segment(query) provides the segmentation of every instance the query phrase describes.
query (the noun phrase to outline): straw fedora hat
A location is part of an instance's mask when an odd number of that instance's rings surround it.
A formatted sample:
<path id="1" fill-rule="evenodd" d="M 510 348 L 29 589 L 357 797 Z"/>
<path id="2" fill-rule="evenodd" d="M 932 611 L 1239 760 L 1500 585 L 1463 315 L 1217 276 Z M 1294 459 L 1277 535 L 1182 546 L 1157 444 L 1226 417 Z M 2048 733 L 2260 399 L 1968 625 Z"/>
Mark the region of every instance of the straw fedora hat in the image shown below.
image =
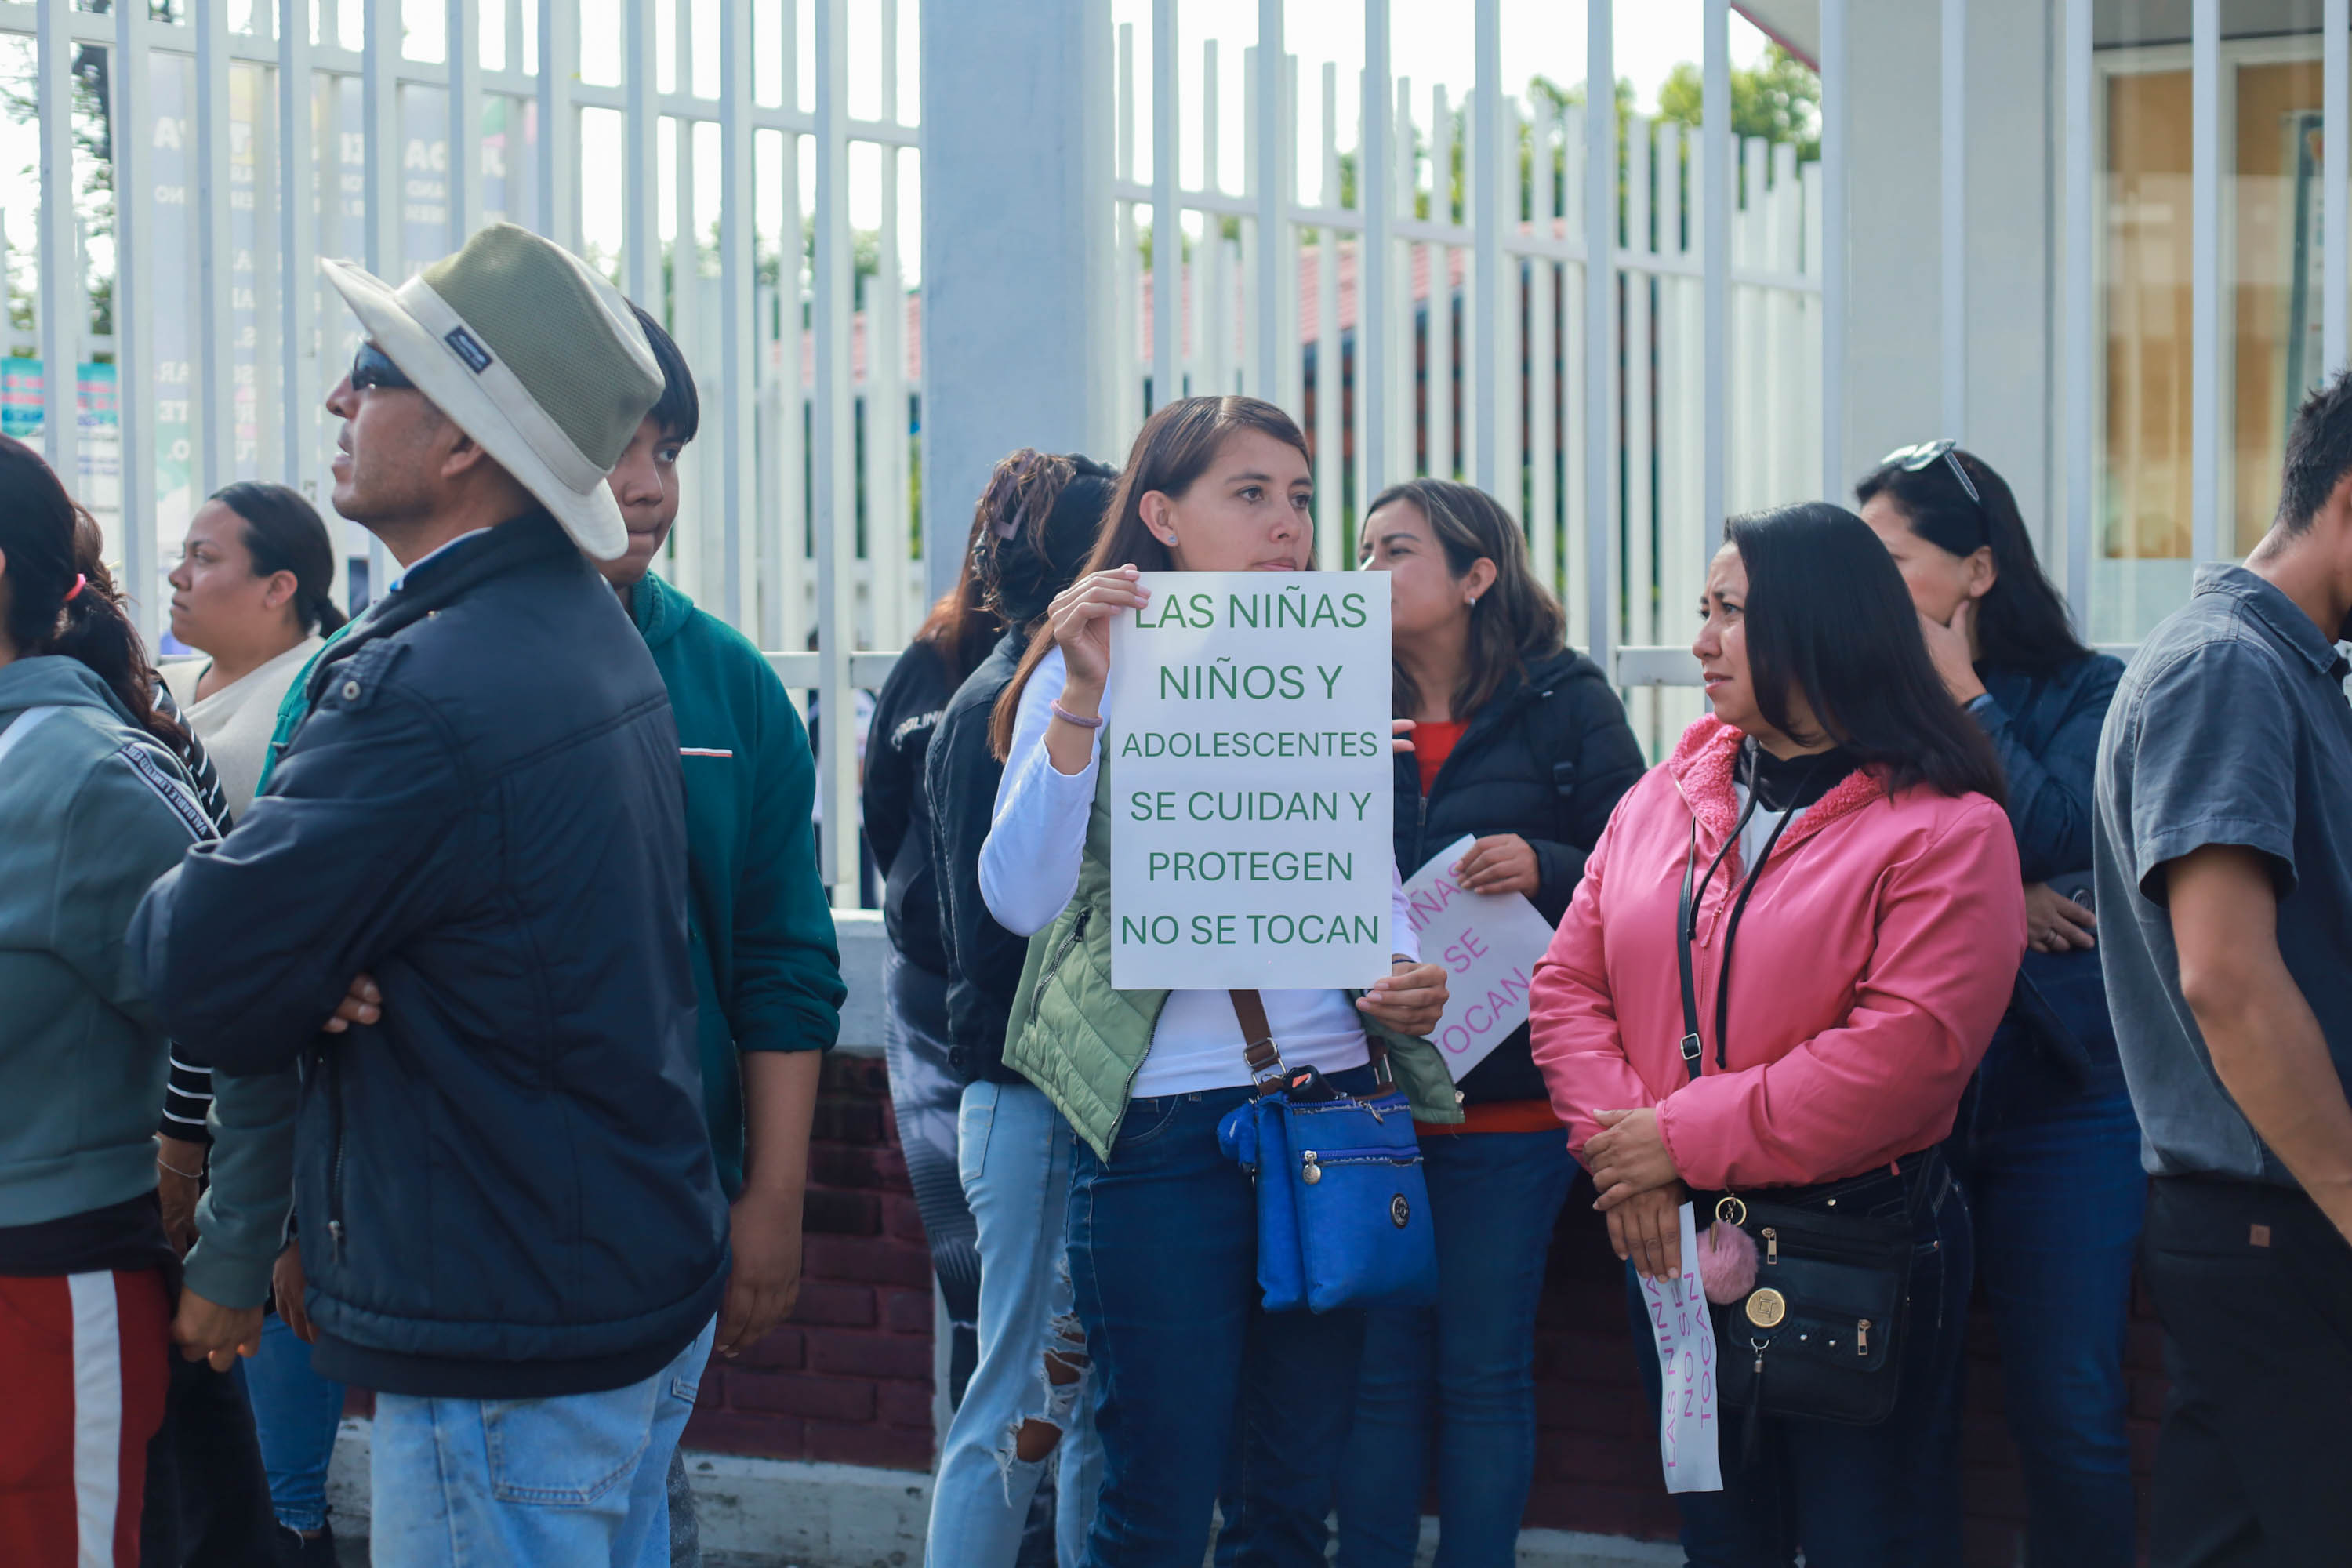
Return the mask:
<path id="1" fill-rule="evenodd" d="M 663 376 L 625 298 L 577 258 L 540 236 L 512 225 L 497 223 L 476 233 L 461 249 L 394 289 L 351 262 L 322 258 L 321 266 L 378 347 L 422 393 L 544 504 L 582 551 L 599 560 L 617 559 L 628 547 L 625 524 L 605 479 L 664 389 Z"/>

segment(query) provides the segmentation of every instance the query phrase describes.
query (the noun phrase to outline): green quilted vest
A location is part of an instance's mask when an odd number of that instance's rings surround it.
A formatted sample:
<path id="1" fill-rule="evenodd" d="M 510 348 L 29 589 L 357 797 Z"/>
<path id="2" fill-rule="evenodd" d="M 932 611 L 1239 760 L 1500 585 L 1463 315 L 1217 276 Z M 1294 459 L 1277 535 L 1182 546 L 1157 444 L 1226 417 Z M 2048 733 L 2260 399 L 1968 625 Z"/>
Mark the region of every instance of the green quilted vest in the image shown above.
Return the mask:
<path id="1" fill-rule="evenodd" d="M 1108 1162 L 1137 1074 L 1145 1061 L 1168 991 L 1122 991 L 1111 985 L 1112 929 L 1109 907 L 1109 858 L 1113 799 L 1106 741 L 1076 890 L 1066 910 L 1047 928 L 1033 936 L 1007 1027 L 1005 1061 L 1042 1090 L 1100 1158 Z M 1396 1083 L 1407 1095 L 1417 1121 L 1460 1122 L 1460 1100 L 1436 1048 L 1425 1039 L 1400 1035 L 1364 1016 L 1366 1032 L 1384 1042 Z M 1234 1043 L 1237 1078 L 1242 1072 L 1239 1034 Z"/>

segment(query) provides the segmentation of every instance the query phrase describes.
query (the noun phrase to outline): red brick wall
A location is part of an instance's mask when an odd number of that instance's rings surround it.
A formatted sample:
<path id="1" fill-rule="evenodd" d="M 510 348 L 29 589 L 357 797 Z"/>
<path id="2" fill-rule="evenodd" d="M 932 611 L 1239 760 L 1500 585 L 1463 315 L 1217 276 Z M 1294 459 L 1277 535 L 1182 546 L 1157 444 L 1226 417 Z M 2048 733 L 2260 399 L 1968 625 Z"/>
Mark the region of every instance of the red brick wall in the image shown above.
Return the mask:
<path id="1" fill-rule="evenodd" d="M 932 1458 L 932 1300 L 929 1257 L 891 1121 L 884 1066 L 879 1058 L 835 1053 L 825 1063 L 813 1133 L 802 1292 L 792 1320 L 733 1362 L 713 1361 L 685 1440 L 690 1447 L 775 1458 L 923 1469 Z"/>
<path id="2" fill-rule="evenodd" d="M 736 1363 L 713 1364 L 688 1443 L 731 1452 L 922 1469 L 931 1462 L 931 1307 L 928 1258 L 891 1123 L 882 1062 L 837 1055 L 827 1061 L 813 1148 L 805 1282 L 794 1319 Z M 1526 1521 L 1531 1526 L 1660 1538 L 1673 1534 L 1674 1511 L 1658 1482 L 1655 1416 L 1642 1400 L 1620 1269 L 1581 1185 L 1556 1233 L 1536 1341 L 1539 1458 Z M 2002 1423 L 1998 1370 L 1990 1327 L 1979 1312 L 1970 1339 L 1974 1373 L 1963 1438 L 1969 1563 L 1990 1568 L 2017 1562 L 2024 1508 L 2015 1455 Z M 2159 1335 L 2144 1297 L 2136 1305 L 2130 1349 L 2132 1433 L 2145 1509 L 2147 1468 L 2163 1395 Z"/>

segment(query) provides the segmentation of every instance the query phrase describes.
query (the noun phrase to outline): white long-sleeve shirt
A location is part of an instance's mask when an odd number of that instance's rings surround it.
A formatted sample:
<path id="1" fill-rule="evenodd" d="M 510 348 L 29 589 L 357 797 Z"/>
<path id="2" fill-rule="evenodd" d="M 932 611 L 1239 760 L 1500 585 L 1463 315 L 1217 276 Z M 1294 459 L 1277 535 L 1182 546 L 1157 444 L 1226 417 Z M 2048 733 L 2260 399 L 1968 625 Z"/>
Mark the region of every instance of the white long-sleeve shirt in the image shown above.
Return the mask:
<path id="1" fill-rule="evenodd" d="M 1098 772 L 1102 730 L 1083 772 L 1066 775 L 1055 767 L 1045 742 L 1053 702 L 1067 682 L 1063 654 L 1055 647 L 1035 668 L 1022 696 L 1010 755 L 997 792 L 990 834 L 980 855 L 979 879 L 984 900 L 999 923 L 1017 935 L 1032 935 L 1057 919 L 1076 889 Z M 1131 1091 L 1138 1098 L 1192 1093 L 1248 1085 L 1240 1026 L 1226 990 L 1178 990 L 1171 993 Z M 1343 990 L 1263 990 L 1269 1026 L 1286 1066 L 1312 1065 L 1327 1074 L 1362 1065 L 1369 1058 L 1360 1016 Z M 1417 960 L 1420 952 L 1393 868 L 1391 952 Z"/>

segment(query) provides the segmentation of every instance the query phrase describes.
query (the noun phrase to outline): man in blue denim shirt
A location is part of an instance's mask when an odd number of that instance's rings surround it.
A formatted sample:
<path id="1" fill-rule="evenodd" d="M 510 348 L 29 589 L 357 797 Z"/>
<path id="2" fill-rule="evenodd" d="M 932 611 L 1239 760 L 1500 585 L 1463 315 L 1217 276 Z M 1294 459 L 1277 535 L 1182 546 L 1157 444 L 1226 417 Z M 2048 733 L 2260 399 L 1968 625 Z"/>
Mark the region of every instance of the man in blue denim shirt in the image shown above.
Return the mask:
<path id="1" fill-rule="evenodd" d="M 2157 1457 L 2154 1563 L 2342 1562 L 2352 1526 L 2352 716 L 2337 641 L 2352 631 L 2352 380 L 2341 377 L 2305 402 L 2289 434 L 2277 518 L 2245 565 L 2201 566 L 2191 602 L 2152 633 L 2126 674 L 2103 735 L 2097 785 L 2096 869 L 2107 992 L 2153 1183 L 2143 1264 L 2166 1333 L 2172 1388 Z"/>

